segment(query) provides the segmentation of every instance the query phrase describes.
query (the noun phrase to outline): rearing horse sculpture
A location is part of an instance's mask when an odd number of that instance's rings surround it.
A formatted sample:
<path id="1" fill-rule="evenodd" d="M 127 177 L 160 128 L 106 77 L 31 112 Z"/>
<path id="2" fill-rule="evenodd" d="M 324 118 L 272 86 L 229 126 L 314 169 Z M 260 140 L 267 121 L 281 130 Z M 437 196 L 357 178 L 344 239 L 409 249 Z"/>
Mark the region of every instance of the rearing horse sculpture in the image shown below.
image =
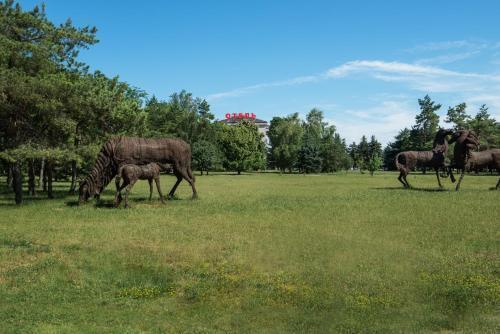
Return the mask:
<path id="1" fill-rule="evenodd" d="M 108 140 L 102 147 L 99 153 L 94 166 L 90 174 L 81 182 L 79 190 L 79 202 L 86 202 L 91 195 L 99 195 L 102 191 L 116 175 L 120 166 L 127 164 L 143 165 L 154 162 L 172 165 L 174 175 L 178 178 L 168 195 L 169 199 L 173 196 L 180 182 L 184 179 L 190 184 L 193 192 L 192 199 L 197 198 L 197 192 L 195 186 L 195 179 L 192 174 L 191 165 L 191 146 L 184 141 L 179 139 L 147 138 L 125 137 L 122 136 Z"/>
<path id="2" fill-rule="evenodd" d="M 448 149 L 448 143 L 446 136 L 453 134 L 452 130 L 446 129 L 439 129 L 435 137 L 433 144 L 433 149 L 430 151 L 405 151 L 398 154 L 395 159 L 395 163 L 397 168 L 400 172 L 398 179 L 406 189 L 411 187 L 406 178 L 412 169 L 416 167 L 427 167 L 434 168 L 440 189 L 442 186 L 439 174 L 439 168 L 446 168 L 445 160 Z"/>
<path id="3" fill-rule="evenodd" d="M 478 147 L 479 147 L 480 142 L 474 131 L 470 130 L 460 130 L 455 132 L 450 140 L 450 143 L 455 142 L 454 151 L 454 161 L 453 165 L 449 166 L 450 181 L 455 182 L 455 178 L 452 172 L 453 167 L 458 168 L 461 172 L 459 180 L 456 186 L 456 191 L 460 190 L 460 186 L 466 170 L 469 170 L 473 168 L 481 168 L 488 167 L 495 168 L 500 174 L 500 149 L 492 149 L 478 152 L 472 151 Z M 495 186 L 497 190 L 500 186 L 500 178 Z"/>

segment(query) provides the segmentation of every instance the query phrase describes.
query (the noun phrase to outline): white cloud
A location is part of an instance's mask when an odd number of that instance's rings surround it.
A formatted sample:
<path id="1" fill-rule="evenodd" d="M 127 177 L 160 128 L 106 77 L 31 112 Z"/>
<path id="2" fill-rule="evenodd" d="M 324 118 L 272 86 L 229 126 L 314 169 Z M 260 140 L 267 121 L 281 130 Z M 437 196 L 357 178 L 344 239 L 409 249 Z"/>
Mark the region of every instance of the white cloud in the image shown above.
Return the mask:
<path id="1" fill-rule="evenodd" d="M 347 143 L 358 142 L 363 134 L 369 138 L 373 134 L 384 145 L 393 140 L 394 135 L 400 130 L 405 127 L 409 127 L 414 123 L 415 115 L 415 109 L 409 101 L 384 101 L 376 106 L 369 108 L 342 111 L 342 117 L 327 120 L 329 123 L 334 124 L 342 137 L 346 138 Z"/>
<path id="2" fill-rule="evenodd" d="M 399 83 L 399 90 L 407 89 L 427 93 L 447 93 L 454 96 L 453 100 L 466 102 L 475 108 L 468 108 L 472 114 L 478 105 L 485 103 L 489 106 L 491 115 L 496 119 L 500 119 L 500 76 L 480 73 L 454 71 L 435 66 L 399 62 L 395 61 L 390 62 L 378 60 L 354 60 L 330 69 L 321 74 L 249 86 L 221 93 L 210 95 L 211 99 L 242 95 L 260 89 L 282 86 L 289 86 L 328 80 L 340 80 L 352 76 L 375 79 L 386 82 Z M 328 115 L 339 115 L 330 120 L 337 128 L 340 133 L 348 142 L 359 141 L 359 137 L 363 134 L 369 135 L 374 134 L 384 145 L 393 140 L 398 131 L 405 127 L 410 127 L 413 123 L 418 106 L 410 103 L 414 98 L 410 94 L 397 98 L 393 96 L 379 96 L 375 101 L 386 100 L 373 107 L 351 110 L 342 110 L 335 104 L 315 105 L 326 110 Z M 371 100 L 369 95 L 366 99 Z"/>
<path id="3" fill-rule="evenodd" d="M 449 41 L 431 42 L 415 46 L 416 47 L 404 50 L 410 52 L 425 52 L 440 51 L 454 49 L 481 49 L 489 47 L 491 44 L 484 42 L 477 42 L 465 40 L 457 40 L 453 41 Z"/>
<path id="4" fill-rule="evenodd" d="M 478 50 L 474 50 L 476 51 L 464 52 L 466 53 L 448 54 L 442 55 L 434 57 L 420 59 L 416 61 L 416 64 L 423 64 L 421 65 L 430 64 L 444 64 L 451 63 L 470 58 L 474 56 L 479 54 L 481 52 Z"/>
<path id="5" fill-rule="evenodd" d="M 437 67 L 418 64 L 413 64 L 394 61 L 393 62 L 366 60 L 358 60 L 348 62 L 327 71 L 327 77 L 334 78 L 344 77 L 350 74 L 355 73 L 380 74 L 395 74 L 400 76 L 400 78 L 405 78 L 402 76 L 408 76 L 408 78 L 431 77 L 452 77 L 473 78 L 500 81 L 500 76 L 494 76 L 483 74 L 464 72 L 460 72 L 448 70 Z"/>
<path id="6" fill-rule="evenodd" d="M 322 74 L 298 77 L 286 80 L 277 81 L 266 83 L 262 83 L 213 94 L 207 96 L 206 99 L 210 101 L 228 97 L 237 97 L 255 91 L 266 88 L 286 86 L 293 86 L 308 83 L 317 82 L 330 79 L 337 79 L 349 76 L 355 74 L 367 75 L 375 79 L 391 82 L 406 82 L 413 89 L 431 93 L 436 92 L 473 91 L 481 90 L 483 86 L 495 82 L 500 82 L 500 76 L 478 73 L 453 71 L 434 66 L 430 66 L 421 64 L 413 64 L 394 61 L 390 62 L 377 60 L 354 60 L 330 69 Z"/>
<path id="7" fill-rule="evenodd" d="M 496 87 L 496 90 L 499 94 L 481 94 L 469 96 L 464 99 L 468 105 L 479 104 L 486 104 L 489 108 L 489 112 L 493 118 L 500 121 L 500 87 Z"/>
<path id="8" fill-rule="evenodd" d="M 211 101 L 227 97 L 235 97 L 243 95 L 251 92 L 257 90 L 265 88 L 285 86 L 293 86 L 316 81 L 320 80 L 320 76 L 303 76 L 281 81 L 277 81 L 266 83 L 257 84 L 239 88 L 234 89 L 229 91 L 207 95 L 206 100 Z"/>
<path id="9" fill-rule="evenodd" d="M 375 79 L 388 82 L 397 82 L 406 83 L 410 89 L 421 91 L 427 93 L 460 92 L 477 92 L 486 89 L 493 84 L 500 82 L 500 76 L 469 72 L 463 72 L 453 71 L 433 66 L 395 62 L 377 61 L 359 60 L 345 63 L 327 71 L 327 77 L 336 79 L 356 74 L 368 76 Z"/>

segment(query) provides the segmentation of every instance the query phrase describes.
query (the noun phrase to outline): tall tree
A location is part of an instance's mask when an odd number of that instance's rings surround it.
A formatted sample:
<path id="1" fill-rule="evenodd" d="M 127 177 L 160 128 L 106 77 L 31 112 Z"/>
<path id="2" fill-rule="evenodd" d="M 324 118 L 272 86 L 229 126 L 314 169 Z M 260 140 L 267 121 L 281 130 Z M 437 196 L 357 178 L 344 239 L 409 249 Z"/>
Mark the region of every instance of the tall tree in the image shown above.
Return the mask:
<path id="1" fill-rule="evenodd" d="M 192 158 L 194 163 L 194 167 L 200 170 L 201 175 L 203 175 L 203 171 L 205 171 L 208 176 L 208 171 L 212 169 L 216 163 L 219 155 L 216 145 L 208 141 L 204 140 L 199 140 L 192 145 Z"/>
<path id="2" fill-rule="evenodd" d="M 304 133 L 302 140 L 301 148 L 299 150 L 297 163 L 300 170 L 307 173 L 312 172 L 319 172 L 321 168 L 321 147 L 326 123 L 323 122 L 323 112 L 315 108 L 306 115 L 306 122 L 303 123 Z"/>
<path id="3" fill-rule="evenodd" d="M 388 168 L 392 170 L 396 169 L 394 160 L 397 154 L 404 151 L 413 150 L 411 138 L 411 131 L 407 128 L 402 129 L 395 137 L 395 141 L 387 144 L 387 145 L 383 152 L 383 157 L 384 165 Z"/>
<path id="4" fill-rule="evenodd" d="M 214 115 L 210 113 L 210 107 L 207 101 L 199 98 L 193 98 L 192 94 L 184 90 L 180 92 L 172 94 L 168 101 L 158 101 L 154 96 L 146 103 L 147 123 L 150 137 L 175 137 L 183 139 L 189 143 L 193 143 L 199 140 L 206 140 L 215 141 L 215 134 L 212 125 Z"/>
<path id="5" fill-rule="evenodd" d="M 64 102 L 71 81 L 70 76 L 74 73 L 81 73 L 87 70 L 86 66 L 77 59 L 79 50 L 98 42 L 95 37 L 96 29 L 88 27 L 75 28 L 70 19 L 58 27 L 47 19 L 44 6 L 35 8 L 30 11 L 23 11 L 20 5 L 10 1 L 0 2 L 0 64 L 0 133 L 7 138 L 3 143 L 6 149 L 12 149 L 31 142 L 48 145 L 56 138 L 66 140 L 75 123 L 65 114 Z M 22 202 L 21 184 L 15 186 L 17 203 Z M 14 173 L 20 173 L 20 161 L 16 161 L 13 169 Z M 20 182 L 21 176 L 15 174 L 14 179 Z"/>
<path id="6" fill-rule="evenodd" d="M 342 169 L 347 169 L 351 167 L 351 160 L 349 156 L 345 142 L 338 133 L 335 133 L 335 127 L 328 127 L 325 132 L 323 146 L 322 144 L 321 151 L 322 171 L 327 172 L 333 172 L 338 171 Z"/>
<path id="7" fill-rule="evenodd" d="M 352 166 L 354 169 L 359 168 L 361 163 L 360 160 L 360 155 L 358 151 L 358 145 L 355 143 L 357 142 L 353 142 L 349 145 L 348 150 L 348 152 L 352 162 Z"/>
<path id="8" fill-rule="evenodd" d="M 218 141 L 220 149 L 224 156 L 223 164 L 226 169 L 235 171 L 240 175 L 242 171 L 263 168 L 265 165 L 265 145 L 256 125 L 246 121 L 243 121 L 234 126 L 230 126 L 224 125 L 218 132 Z"/>
<path id="9" fill-rule="evenodd" d="M 453 127 L 455 130 L 464 129 L 468 129 L 469 123 L 471 118 L 466 112 L 467 107 L 466 103 L 461 103 L 453 107 L 449 107 L 447 113 L 447 117 L 445 120 L 446 123 L 454 123 Z"/>
<path id="10" fill-rule="evenodd" d="M 279 117 L 275 117 L 271 120 L 268 135 L 270 141 L 272 158 L 277 168 L 283 171 L 287 169 L 291 172 L 297 163 L 298 155 L 304 131 L 297 112 L 293 114 L 283 118 Z"/>
<path id="11" fill-rule="evenodd" d="M 474 130 L 480 139 L 481 147 L 485 149 L 496 148 L 500 148 L 500 124 L 493 118 L 492 118 L 488 112 L 488 107 L 483 104 L 480 108 L 477 114 L 469 121 L 469 125 L 470 129 Z"/>
<path id="12" fill-rule="evenodd" d="M 318 109 L 314 108 L 306 115 L 306 121 L 304 124 L 304 135 L 303 140 L 304 144 L 311 146 L 319 147 L 320 146 L 326 124 L 323 120 L 323 112 Z"/>
<path id="13" fill-rule="evenodd" d="M 427 94 L 423 99 L 419 99 L 418 101 L 420 108 L 420 113 L 416 117 L 416 125 L 414 126 L 413 139 L 415 143 L 417 150 L 431 150 L 434 136 L 438 128 L 439 121 L 439 117 L 436 112 L 441 108 L 441 104 L 436 104 Z"/>
<path id="14" fill-rule="evenodd" d="M 322 160 L 321 161 L 319 147 L 315 146 L 305 143 L 300 149 L 298 153 L 298 160 L 297 165 L 300 171 L 304 173 L 315 173 L 320 172 Z"/>
<path id="15" fill-rule="evenodd" d="M 363 135 L 357 148 L 357 152 L 359 156 L 359 161 L 358 159 L 359 166 L 358 166 L 361 172 L 362 171 L 367 168 L 367 164 L 370 158 L 370 147 L 367 141 L 367 139 L 365 135 Z"/>
<path id="16" fill-rule="evenodd" d="M 377 140 L 373 134 L 368 145 L 369 147 L 369 156 L 371 157 L 375 155 L 380 156 L 382 156 L 382 144 L 379 142 Z"/>

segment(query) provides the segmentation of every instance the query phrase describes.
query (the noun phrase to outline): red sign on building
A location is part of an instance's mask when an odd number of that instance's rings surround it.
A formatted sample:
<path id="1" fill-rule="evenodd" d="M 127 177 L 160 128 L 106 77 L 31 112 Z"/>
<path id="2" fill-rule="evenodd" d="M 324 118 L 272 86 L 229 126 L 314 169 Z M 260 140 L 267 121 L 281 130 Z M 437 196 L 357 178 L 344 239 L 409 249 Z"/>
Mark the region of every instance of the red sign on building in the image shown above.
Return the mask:
<path id="1" fill-rule="evenodd" d="M 255 119 L 256 117 L 257 116 L 253 113 L 226 113 L 225 117 L 229 120 L 230 119 Z"/>

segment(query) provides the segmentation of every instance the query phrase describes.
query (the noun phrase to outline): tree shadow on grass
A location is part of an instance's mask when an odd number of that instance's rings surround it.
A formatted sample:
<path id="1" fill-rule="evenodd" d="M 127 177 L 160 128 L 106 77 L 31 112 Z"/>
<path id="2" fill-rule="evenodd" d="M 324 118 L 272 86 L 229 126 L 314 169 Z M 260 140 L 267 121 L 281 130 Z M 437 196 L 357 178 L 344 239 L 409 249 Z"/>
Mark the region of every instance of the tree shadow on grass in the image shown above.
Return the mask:
<path id="1" fill-rule="evenodd" d="M 67 189 L 61 189 L 59 190 L 53 190 L 53 198 L 48 198 L 47 193 L 42 191 L 36 192 L 35 196 L 28 195 L 26 191 L 23 191 L 23 204 L 32 203 L 42 203 L 51 201 L 55 201 L 68 198 L 77 198 L 77 195 L 73 194 L 74 193 L 69 193 Z M 11 191 L 7 191 L 3 192 L 0 192 L 0 200 L 6 201 L 9 203 L 0 203 L 0 207 L 5 206 L 16 206 L 14 196 L 15 198 L 15 194 Z"/>
<path id="2" fill-rule="evenodd" d="M 66 201 L 65 205 L 70 207 L 87 206 L 92 206 L 96 208 L 108 208 L 110 209 L 115 208 L 114 199 L 101 199 L 97 200 L 92 198 L 86 202 L 82 204 L 79 203 L 78 199 Z M 148 196 L 143 197 L 137 197 L 129 198 L 129 204 L 132 205 L 135 203 L 140 204 L 161 204 L 160 198 L 154 196 L 150 201 Z M 185 200 L 174 195 L 174 197 L 170 199 L 164 198 L 165 202 L 174 201 L 180 201 Z M 124 205 L 124 197 L 120 203 L 120 207 Z"/>
<path id="3" fill-rule="evenodd" d="M 79 201 L 77 200 L 69 200 L 71 201 L 67 201 L 65 202 L 66 206 L 73 207 L 78 207 L 79 205 Z"/>
<path id="4" fill-rule="evenodd" d="M 97 200 L 94 205 L 94 207 L 99 208 L 114 209 L 115 207 L 114 200 Z"/>
<path id="5" fill-rule="evenodd" d="M 398 190 L 411 191 L 430 192 L 448 192 L 451 190 L 447 188 L 422 188 L 414 187 L 410 188 L 396 187 L 376 187 L 371 189 L 382 190 Z"/>

